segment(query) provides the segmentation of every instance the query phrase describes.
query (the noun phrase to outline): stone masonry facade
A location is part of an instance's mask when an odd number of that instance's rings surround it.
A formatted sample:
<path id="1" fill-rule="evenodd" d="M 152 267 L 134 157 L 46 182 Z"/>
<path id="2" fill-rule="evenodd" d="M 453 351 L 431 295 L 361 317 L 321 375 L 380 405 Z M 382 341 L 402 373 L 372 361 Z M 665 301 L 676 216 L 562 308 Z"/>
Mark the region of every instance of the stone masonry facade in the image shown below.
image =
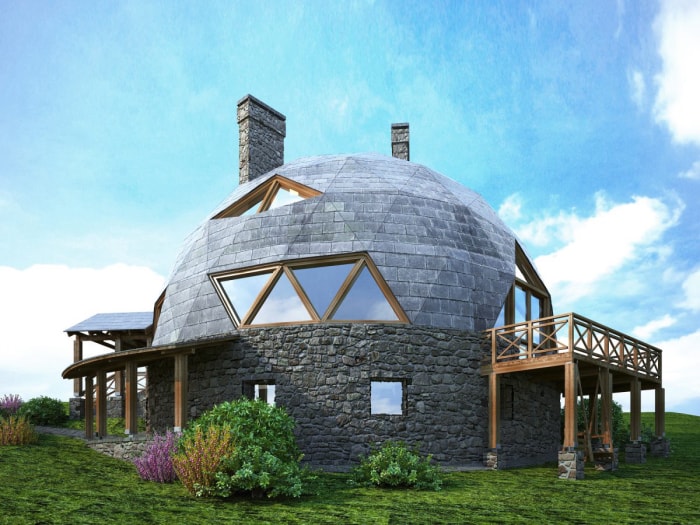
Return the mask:
<path id="1" fill-rule="evenodd" d="M 481 333 L 390 324 L 332 324 L 241 329 L 240 339 L 214 347 L 202 348 L 189 357 L 189 417 L 194 418 L 217 403 L 238 398 L 254 383 L 276 385 L 275 403 L 286 409 L 295 420 L 298 443 L 310 465 L 331 470 L 346 470 L 373 447 L 387 440 L 403 440 L 446 466 L 463 467 L 481 465 L 488 442 L 488 391 L 486 378 L 480 375 L 480 364 L 486 355 Z M 558 392 L 551 387 L 518 379 L 513 390 L 514 418 L 504 422 L 503 435 L 509 445 L 508 464 L 513 466 L 555 459 L 560 442 Z M 152 429 L 162 431 L 172 425 L 173 403 L 173 364 L 166 360 L 149 367 L 148 412 Z M 388 379 L 402 381 L 404 388 L 404 409 L 401 415 L 371 414 L 371 381 Z"/>

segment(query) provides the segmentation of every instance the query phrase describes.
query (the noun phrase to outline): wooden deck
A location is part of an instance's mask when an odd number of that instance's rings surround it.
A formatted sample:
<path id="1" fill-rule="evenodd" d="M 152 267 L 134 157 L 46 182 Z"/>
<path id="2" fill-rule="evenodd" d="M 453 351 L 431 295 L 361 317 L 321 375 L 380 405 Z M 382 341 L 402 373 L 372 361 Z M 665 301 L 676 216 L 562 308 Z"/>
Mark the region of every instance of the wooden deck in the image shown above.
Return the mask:
<path id="1" fill-rule="evenodd" d="M 482 363 L 481 374 L 489 377 L 490 447 L 496 449 L 500 442 L 499 377 L 504 374 L 525 373 L 532 381 L 547 381 L 558 385 L 565 399 L 565 427 L 563 448 L 575 447 L 577 443 L 576 413 L 577 399 L 587 396 L 596 403 L 599 396 L 607 416 L 603 422 L 606 444 L 611 445 L 609 412 L 614 392 L 630 392 L 630 432 L 632 439 L 637 439 L 641 431 L 641 390 L 656 390 L 656 434 L 662 436 L 664 431 L 664 391 L 662 387 L 662 350 L 576 313 L 567 313 L 495 328 L 485 331 L 491 349 L 490 356 Z"/>

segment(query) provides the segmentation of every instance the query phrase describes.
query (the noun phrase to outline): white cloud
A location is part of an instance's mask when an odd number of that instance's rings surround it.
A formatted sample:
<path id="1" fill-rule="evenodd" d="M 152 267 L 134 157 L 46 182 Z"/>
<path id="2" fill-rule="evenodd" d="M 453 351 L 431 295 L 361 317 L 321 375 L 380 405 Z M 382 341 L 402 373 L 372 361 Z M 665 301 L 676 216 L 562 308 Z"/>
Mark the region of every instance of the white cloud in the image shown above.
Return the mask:
<path id="1" fill-rule="evenodd" d="M 700 69 L 697 62 L 700 50 L 700 2 L 692 0 L 662 1 L 660 12 L 655 22 L 655 26 L 659 39 L 659 53 L 663 62 L 662 69 L 655 79 L 658 87 L 654 110 L 656 120 L 667 125 L 675 141 L 682 143 L 691 143 L 700 144 Z"/>
<path id="2" fill-rule="evenodd" d="M 149 268 L 116 264 L 101 269 L 75 268 L 58 265 L 35 265 L 23 270 L 0 265 L 0 289 L 2 293 L 0 304 L 0 329 L 2 336 L 0 351 L 3 365 L 0 369 L 0 394 L 20 394 L 25 400 L 42 395 L 46 395 L 66 400 L 72 395 L 72 382 L 61 379 L 61 373 L 72 361 L 72 343 L 63 330 L 99 312 L 151 311 L 165 280 Z M 100 348 L 92 353 L 104 353 L 106 349 Z"/>
<path id="3" fill-rule="evenodd" d="M 688 276 L 687 276 L 682 285 L 682 287 L 685 297 L 681 304 L 679 306 L 695 312 L 700 311 L 700 268 L 698 268 Z"/>
<path id="4" fill-rule="evenodd" d="M 700 337 L 700 329 L 693 333 L 687 334 L 680 337 L 656 343 L 658 347 L 662 349 L 662 377 L 664 386 L 666 390 L 666 409 L 672 412 L 675 405 L 680 405 L 693 398 L 700 398 L 700 383 L 697 379 L 697 371 L 700 366 L 700 351 L 697 347 L 697 342 Z M 694 413 L 698 413 L 699 406 Z"/>
<path id="5" fill-rule="evenodd" d="M 678 321 L 668 313 L 661 318 L 652 320 L 643 325 L 633 328 L 632 333 L 634 336 L 644 340 L 647 340 L 660 330 L 674 325 Z"/>
<path id="6" fill-rule="evenodd" d="M 631 94 L 632 99 L 636 106 L 640 109 L 644 106 L 644 102 L 646 98 L 646 83 L 642 72 L 638 70 L 628 71 L 628 82 L 630 86 Z"/>
<path id="7" fill-rule="evenodd" d="M 508 196 L 501 205 L 498 210 L 498 214 L 502 220 L 508 223 L 518 221 L 522 215 L 522 199 L 520 195 L 516 193 Z"/>
<path id="8" fill-rule="evenodd" d="M 679 176 L 680 178 L 684 178 L 696 180 L 700 180 L 700 160 L 694 162 L 692 166 L 686 171 L 680 173 Z"/>
<path id="9" fill-rule="evenodd" d="M 536 258 L 535 263 L 554 296 L 563 297 L 570 301 L 588 294 L 595 283 L 619 270 L 627 263 L 651 253 L 660 253 L 657 243 L 665 231 L 677 223 L 684 206 L 679 200 L 670 205 L 659 199 L 639 196 L 633 197 L 631 202 L 619 204 L 609 203 L 602 194 L 597 194 L 595 213 L 589 217 L 579 217 L 574 214 L 549 218 L 548 226 L 555 230 L 550 234 L 560 237 L 566 244 L 558 250 Z M 539 226 L 530 224 L 521 229 L 526 233 L 522 237 L 531 236 L 530 230 L 536 230 Z"/>

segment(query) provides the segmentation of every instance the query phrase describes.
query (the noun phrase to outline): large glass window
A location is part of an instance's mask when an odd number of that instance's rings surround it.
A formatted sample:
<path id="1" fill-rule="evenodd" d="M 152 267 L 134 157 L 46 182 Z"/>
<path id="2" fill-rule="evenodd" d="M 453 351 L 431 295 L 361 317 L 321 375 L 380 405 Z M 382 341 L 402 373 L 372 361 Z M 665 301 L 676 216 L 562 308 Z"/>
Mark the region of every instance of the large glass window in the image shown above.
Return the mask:
<path id="1" fill-rule="evenodd" d="M 212 281 L 235 325 L 242 326 L 331 321 L 360 321 L 409 322 L 406 316 L 380 274 L 367 255 L 359 255 L 286 262 L 254 269 L 211 275 Z"/>
<path id="2" fill-rule="evenodd" d="M 250 215 L 263 212 L 309 198 L 321 195 L 321 192 L 281 176 L 277 174 L 216 215 L 214 219 L 226 218 Z"/>

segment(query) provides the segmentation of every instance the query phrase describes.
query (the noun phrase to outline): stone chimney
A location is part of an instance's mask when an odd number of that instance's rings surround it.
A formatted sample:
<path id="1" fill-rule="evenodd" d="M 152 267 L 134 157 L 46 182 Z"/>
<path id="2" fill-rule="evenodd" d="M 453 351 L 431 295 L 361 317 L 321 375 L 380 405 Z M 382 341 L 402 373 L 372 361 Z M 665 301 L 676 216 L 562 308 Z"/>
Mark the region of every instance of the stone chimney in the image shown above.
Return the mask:
<path id="1" fill-rule="evenodd" d="M 237 119 L 239 126 L 239 184 L 245 183 L 267 172 L 284 164 L 284 141 L 286 134 L 286 117 L 264 103 L 249 94 L 240 100 L 237 105 Z"/>
<path id="2" fill-rule="evenodd" d="M 409 141 L 409 123 L 395 123 L 391 125 L 391 132 L 392 154 L 393 157 L 408 161 L 410 160 Z"/>

